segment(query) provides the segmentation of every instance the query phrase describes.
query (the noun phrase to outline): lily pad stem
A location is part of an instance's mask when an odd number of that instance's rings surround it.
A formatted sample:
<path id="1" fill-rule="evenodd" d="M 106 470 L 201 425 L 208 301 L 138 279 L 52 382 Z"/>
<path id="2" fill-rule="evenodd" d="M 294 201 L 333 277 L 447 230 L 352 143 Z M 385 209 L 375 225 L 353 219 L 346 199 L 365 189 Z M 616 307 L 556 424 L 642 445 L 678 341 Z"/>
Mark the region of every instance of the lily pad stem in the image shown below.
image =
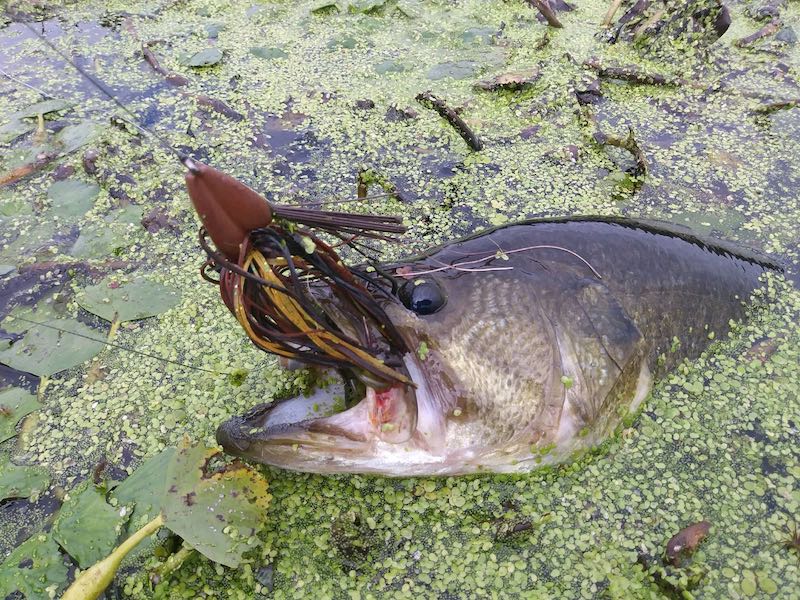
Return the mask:
<path id="1" fill-rule="evenodd" d="M 130 551 L 142 541 L 157 531 L 164 523 L 164 516 L 160 514 L 129 537 L 121 544 L 107 557 L 80 574 L 62 596 L 62 600 L 94 600 L 99 597 L 113 580 L 117 570 L 123 559 Z"/>

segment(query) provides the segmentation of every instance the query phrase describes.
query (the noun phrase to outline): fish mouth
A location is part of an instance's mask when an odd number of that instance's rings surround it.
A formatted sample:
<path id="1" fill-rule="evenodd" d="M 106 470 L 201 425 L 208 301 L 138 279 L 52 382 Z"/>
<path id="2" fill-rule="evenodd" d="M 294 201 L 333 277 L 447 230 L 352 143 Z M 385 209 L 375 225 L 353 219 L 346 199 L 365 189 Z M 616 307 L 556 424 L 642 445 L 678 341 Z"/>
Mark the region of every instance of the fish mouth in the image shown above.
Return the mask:
<path id="1" fill-rule="evenodd" d="M 417 401 L 413 386 L 395 385 L 382 389 L 367 386 L 362 399 L 348 409 L 343 402 L 344 383 L 336 382 L 307 394 L 271 403 L 259 404 L 243 415 L 230 418 L 219 426 L 216 432 L 217 441 L 227 453 L 240 456 L 263 463 L 293 470 L 324 473 L 380 470 L 380 462 L 375 458 L 406 451 L 415 444 L 415 435 L 417 431 Z"/>

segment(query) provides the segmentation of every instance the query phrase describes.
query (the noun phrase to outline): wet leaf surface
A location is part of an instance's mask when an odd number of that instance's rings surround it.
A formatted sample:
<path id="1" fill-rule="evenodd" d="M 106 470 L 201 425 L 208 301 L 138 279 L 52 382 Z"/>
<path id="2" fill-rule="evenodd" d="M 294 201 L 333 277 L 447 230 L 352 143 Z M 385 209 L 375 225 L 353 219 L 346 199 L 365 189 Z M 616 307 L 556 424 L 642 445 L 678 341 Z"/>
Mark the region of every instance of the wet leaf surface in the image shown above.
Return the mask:
<path id="1" fill-rule="evenodd" d="M 121 483 L 112 490 L 110 497 L 117 500 L 118 506 L 126 505 L 134 505 L 131 522 L 137 523 L 151 519 L 158 514 L 163 505 L 166 486 L 167 471 L 174 458 L 176 449 L 170 446 L 145 462 Z"/>
<path id="2" fill-rule="evenodd" d="M 76 180 L 68 179 L 61 181 L 55 182 L 48 191 L 47 195 L 54 214 L 60 217 L 79 217 L 91 209 L 100 189 L 98 185 Z"/>
<path id="3" fill-rule="evenodd" d="M 20 388 L 11 388 L 0 392 L 0 443 L 15 436 L 17 423 L 25 416 L 37 410 L 41 407 L 36 396 Z"/>
<path id="4" fill-rule="evenodd" d="M 10 115 L 12 119 L 18 119 L 33 118 L 39 115 L 44 115 L 65 110 L 74 106 L 74 102 L 58 99 L 49 99 L 33 104 Z"/>
<path id="5" fill-rule="evenodd" d="M 101 129 L 96 123 L 89 121 L 85 121 L 75 125 L 68 125 L 56 134 L 55 139 L 65 154 L 68 154 L 89 143 L 95 140 L 100 133 Z"/>
<path id="6" fill-rule="evenodd" d="M 79 258 L 90 258 L 95 259 L 106 258 L 126 247 L 130 244 L 130 239 L 127 233 L 127 229 L 116 224 L 108 224 L 101 226 L 90 226 L 83 229 L 69 252 L 72 256 Z"/>
<path id="7" fill-rule="evenodd" d="M 63 332 L 41 326 L 25 324 L 27 331 L 24 337 L 5 350 L 0 351 L 0 362 L 18 370 L 40 376 L 48 376 L 81 364 L 98 354 L 103 348 L 103 343 L 79 336 L 87 336 L 95 339 L 102 338 L 103 334 L 92 329 L 77 321 L 69 319 L 53 319 L 46 323 L 67 332 Z M 70 335 L 71 331 L 81 335 Z"/>
<path id="8" fill-rule="evenodd" d="M 36 128 L 36 124 L 28 121 L 13 119 L 0 127 L 0 143 L 7 143 L 26 133 L 30 132 Z"/>
<path id="9" fill-rule="evenodd" d="M 448 78 L 457 79 L 465 79 L 474 75 L 478 70 L 478 64 L 470 60 L 460 60 L 440 63 L 430 68 L 427 74 L 428 79 L 437 80 Z"/>
<path id="10" fill-rule="evenodd" d="M 213 467 L 215 460 L 221 457 L 220 451 L 195 445 L 179 449 L 169 467 L 164 512 L 167 526 L 181 537 L 191 546 L 215 562 L 231 567 L 238 566 L 244 552 L 255 547 L 258 542 L 255 533 L 263 524 L 262 516 L 271 499 L 267 482 L 260 473 L 240 462 Z"/>
<path id="11" fill-rule="evenodd" d="M 64 502 L 53 525 L 52 536 L 64 550 L 77 561 L 81 568 L 85 569 L 107 556 L 117 544 L 118 539 L 130 517 L 131 508 L 123 506 L 114 508 L 105 501 L 105 490 L 86 480 L 69 492 L 69 497 Z"/>
<path id="12" fill-rule="evenodd" d="M 184 64 L 191 67 L 200 68 L 212 66 L 221 61 L 223 57 L 222 51 L 217 48 L 207 48 L 192 55 L 186 59 L 185 58 Z"/>
<path id="13" fill-rule="evenodd" d="M 27 498 L 43 491 L 49 486 L 50 476 L 46 468 L 35 466 L 21 466 L 15 465 L 8 461 L 0 459 L 0 502 L 7 499 L 18 498 Z"/>
<path id="14" fill-rule="evenodd" d="M 68 569 L 56 543 L 49 534 L 39 534 L 32 537 L 12 551 L 0 565 L 0 596 L 5 597 L 17 590 L 30 600 L 50 598 L 50 589 L 54 592 L 66 581 Z"/>
<path id="15" fill-rule="evenodd" d="M 112 321 L 116 318 L 122 322 L 147 318 L 160 314 L 174 307 L 180 301 L 180 296 L 176 291 L 156 282 L 144 280 L 138 280 L 121 284 L 107 280 L 86 288 L 77 296 L 77 301 L 82 308 L 108 321 Z"/>
<path id="16" fill-rule="evenodd" d="M 277 47 L 254 47 L 249 50 L 256 57 L 268 60 L 285 58 L 289 55 L 285 51 Z"/>

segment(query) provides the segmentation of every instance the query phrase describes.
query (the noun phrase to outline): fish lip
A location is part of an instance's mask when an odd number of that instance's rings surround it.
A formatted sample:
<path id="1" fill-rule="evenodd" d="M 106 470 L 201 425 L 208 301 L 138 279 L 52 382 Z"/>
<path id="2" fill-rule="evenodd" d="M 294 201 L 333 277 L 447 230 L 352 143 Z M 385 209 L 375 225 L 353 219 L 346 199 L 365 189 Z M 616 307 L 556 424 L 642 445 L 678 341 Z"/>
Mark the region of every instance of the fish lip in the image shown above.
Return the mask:
<path id="1" fill-rule="evenodd" d="M 262 403 L 253 407 L 243 415 L 234 416 L 220 424 L 216 431 L 216 440 L 226 453 L 245 456 L 255 443 L 266 444 L 276 448 L 298 443 L 309 446 L 323 448 L 326 444 L 320 440 L 313 440 L 313 434 L 329 435 L 359 444 L 369 441 L 364 437 L 330 422 L 324 417 L 312 418 L 290 423 L 280 423 L 269 426 L 264 426 L 271 412 L 281 404 L 280 402 Z"/>

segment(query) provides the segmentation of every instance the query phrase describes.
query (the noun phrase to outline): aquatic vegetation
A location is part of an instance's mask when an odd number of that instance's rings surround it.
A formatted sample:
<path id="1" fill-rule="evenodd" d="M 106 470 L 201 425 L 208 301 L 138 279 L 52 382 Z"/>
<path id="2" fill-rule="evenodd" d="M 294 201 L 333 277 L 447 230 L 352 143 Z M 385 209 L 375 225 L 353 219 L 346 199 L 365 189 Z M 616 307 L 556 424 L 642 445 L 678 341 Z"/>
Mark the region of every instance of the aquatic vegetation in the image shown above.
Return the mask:
<path id="1" fill-rule="evenodd" d="M 400 192 L 368 207 L 403 216 L 411 231 L 402 247 L 380 245 L 386 260 L 489 226 L 533 216 L 580 214 L 625 215 L 673 220 L 767 251 L 796 267 L 798 256 L 800 124 L 794 104 L 798 46 L 767 36 L 742 49 L 732 44 L 764 26 L 746 14 L 751 3 L 730 4 L 731 24 L 725 35 L 701 50 L 676 44 L 650 54 L 628 43 L 607 44 L 595 37 L 609 3 L 590 1 L 558 14 L 561 30 L 537 21 L 537 12 L 524 2 L 386 2 L 368 14 L 329 2 L 260 3 L 204 1 L 178 4 L 83 1 L 40 8 L 52 39 L 83 56 L 155 132 L 283 203 L 353 197 L 359 170 L 369 169 Z M 389 481 L 366 476 L 311 476 L 264 468 L 273 499 L 264 513 L 261 551 L 235 571 L 193 555 L 152 591 L 148 571 L 161 563 L 147 552 L 132 560 L 138 570 L 117 580 L 120 593 L 133 597 L 305 597 L 311 589 L 318 597 L 525 594 L 532 597 L 652 596 L 663 592 L 636 561 L 642 544 L 655 556 L 684 524 L 707 518 L 715 527 L 692 560 L 709 568 L 692 594 L 707 598 L 778 594 L 800 578 L 795 554 L 774 551 L 775 533 L 798 511 L 800 470 L 796 453 L 800 299 L 795 289 L 773 276 L 746 324 L 656 387 L 640 416 L 627 419 L 627 433 L 573 464 L 523 476 Z M 72 106 L 42 115 L 41 136 L 38 115 L 1 122 L 0 170 L 19 178 L 0 189 L 0 267 L 3 298 L 41 302 L 57 293 L 61 316 L 84 319 L 101 339 L 109 326 L 79 311 L 74 294 L 122 268 L 182 292 L 178 306 L 151 319 L 121 326 L 115 342 L 212 373 L 106 347 L 88 364 L 53 374 L 41 397 L 43 408 L 24 419 L 18 436 L 1 447 L 14 463 L 47 467 L 54 485 L 70 489 L 91 474 L 101 455 L 121 477 L 188 434 L 211 445 L 216 424 L 247 410 L 255 400 L 282 397 L 308 386 L 307 375 L 284 371 L 247 341 L 210 286 L 199 285 L 196 227 L 173 156 L 136 135 L 135 128 L 108 117 L 117 111 L 18 26 L 3 20 L 0 68 Z M 0 506 L 0 539 L 12 569 L 29 557 L 37 568 L 26 570 L 34 597 L 67 577 L 62 553 L 41 527 L 50 513 L 51 487 L 34 502 L 16 499 Z M 101 187 L 88 210 L 61 223 L 52 217 L 47 196 L 53 177 L 77 178 Z M 447 100 L 486 145 L 471 153 L 451 126 L 413 101 L 425 89 Z M 590 137 L 598 130 L 624 139 L 630 128 L 649 165 L 643 185 L 629 185 L 635 159 L 624 149 L 597 146 Z M 473 90 L 475 82 L 536 65 L 542 75 L 522 92 Z M 11 115 L 48 99 L 0 75 L 0 115 Z M 606 77 L 584 63 L 594 56 L 605 66 L 630 65 L 677 85 L 653 85 Z M 511 503 L 532 528 L 498 537 L 495 522 Z M 180 59 L 214 45 L 224 60 L 206 68 L 184 66 Z M 577 115 L 576 88 L 586 79 L 595 123 Z M 175 226 L 149 232 L 139 222 L 154 206 Z M 158 40 L 150 49 L 171 78 L 151 68 L 141 45 Z M 96 174 L 85 174 L 82 154 L 96 149 Z M 790 3 L 780 14 L 788 28 L 797 23 L 797 7 Z M 236 387 L 221 373 L 238 369 L 250 374 Z M 252 48 L 280 48 L 287 56 L 263 59 Z M 386 119 L 392 107 L 410 116 L 397 120 Z M 35 386 L 35 380 L 19 376 L 11 381 Z M 18 169 L 45 162 L 21 177 Z M 355 108 L 368 99 L 375 108 Z"/>

